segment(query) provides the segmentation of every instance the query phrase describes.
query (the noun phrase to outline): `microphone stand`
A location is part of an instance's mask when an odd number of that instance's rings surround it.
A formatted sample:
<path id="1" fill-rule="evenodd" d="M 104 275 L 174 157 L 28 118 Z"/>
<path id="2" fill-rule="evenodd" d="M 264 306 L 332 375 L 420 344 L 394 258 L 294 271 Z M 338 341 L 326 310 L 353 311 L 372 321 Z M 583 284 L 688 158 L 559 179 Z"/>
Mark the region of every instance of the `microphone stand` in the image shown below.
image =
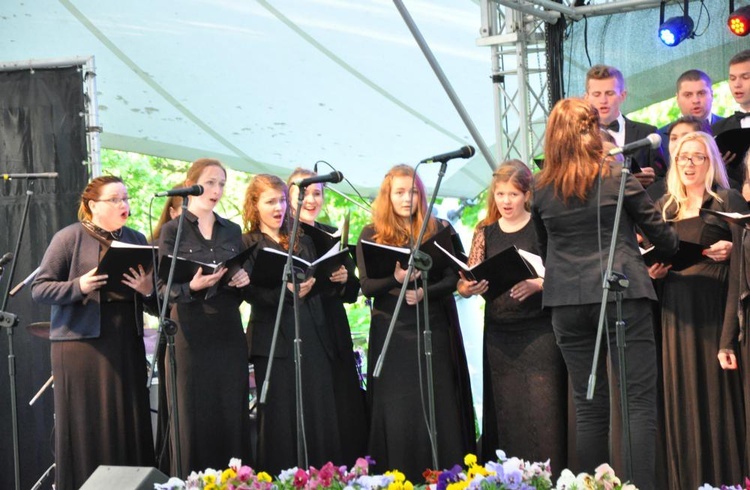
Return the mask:
<path id="1" fill-rule="evenodd" d="M 265 378 L 261 391 L 260 404 L 265 405 L 270 385 L 273 364 L 284 304 L 287 282 L 291 282 L 293 286 L 293 307 L 295 328 L 294 349 L 295 375 L 295 390 L 297 441 L 297 468 L 308 468 L 306 437 L 304 423 L 303 400 L 302 392 L 301 345 L 299 315 L 299 281 L 305 277 L 298 277 L 293 270 L 293 253 L 299 225 L 299 217 L 305 194 L 306 186 L 298 186 L 298 200 L 294 216 L 287 257 L 282 276 L 282 281 L 270 351 L 269 361 Z"/>
<path id="2" fill-rule="evenodd" d="M 159 324 L 157 336 L 157 344 L 151 364 L 147 383 L 150 388 L 155 366 L 158 359 L 158 347 L 162 335 L 165 334 L 167 338 L 167 351 L 169 355 L 169 402 L 170 416 L 172 423 L 172 433 L 174 442 L 175 460 L 175 476 L 182 478 L 180 433 L 179 428 L 179 418 L 177 398 L 176 377 L 176 367 L 174 339 L 179 327 L 176 322 L 167 316 L 170 296 L 184 221 L 189 199 L 186 195 L 182 201 L 182 211 L 178 219 L 178 226 L 175 239 L 169 273 L 164 291 L 164 295 L 159 316 Z"/>
<path id="3" fill-rule="evenodd" d="M 427 225 L 432 214 L 432 210 L 443 178 L 447 168 L 447 159 L 439 162 L 441 163 L 437 181 L 413 250 L 410 256 L 406 274 L 380 355 L 377 361 L 373 374 L 376 379 L 380 376 L 389 345 L 404 299 L 409 280 L 415 268 L 424 273 L 423 288 L 424 295 L 423 299 L 425 320 L 424 341 L 428 399 L 428 429 L 431 447 L 433 468 L 438 468 L 438 454 L 433 371 L 432 344 L 432 333 L 430 327 L 427 285 L 429 270 L 432 265 L 432 260 L 429 255 L 419 250 L 422 244 Z"/>
<path id="4" fill-rule="evenodd" d="M 14 481 L 16 490 L 20 489 L 19 426 L 18 421 L 14 345 L 13 341 L 14 329 L 18 324 L 18 317 L 11 313 L 6 312 L 11 284 L 13 279 L 28 214 L 31 196 L 34 194 L 33 189 L 34 179 L 30 179 L 26 195 L 18 237 L 16 242 L 10 269 L 10 273 L 3 297 L 3 301 L 0 307 L 0 327 L 7 328 L 9 381 L 11 401 L 14 466 Z M 0 268 L 0 279 L 2 276 L 2 268 Z"/>
<path id="5" fill-rule="evenodd" d="M 623 292 L 629 285 L 629 281 L 624 274 L 613 271 L 614 259 L 617 239 L 624 199 L 625 186 L 627 177 L 630 173 L 631 157 L 627 155 L 622 167 L 622 173 L 618 196 L 607 265 L 602 286 L 603 290 L 596 340 L 591 372 L 588 383 L 587 400 L 593 399 L 596 382 L 597 361 L 600 355 L 601 340 L 606 318 L 606 311 L 609 291 L 615 292 L 616 312 L 616 338 L 619 362 L 621 404 L 624 448 L 625 480 L 632 480 L 632 456 L 627 381 L 627 364 L 625 356 L 625 324 L 622 313 Z"/>

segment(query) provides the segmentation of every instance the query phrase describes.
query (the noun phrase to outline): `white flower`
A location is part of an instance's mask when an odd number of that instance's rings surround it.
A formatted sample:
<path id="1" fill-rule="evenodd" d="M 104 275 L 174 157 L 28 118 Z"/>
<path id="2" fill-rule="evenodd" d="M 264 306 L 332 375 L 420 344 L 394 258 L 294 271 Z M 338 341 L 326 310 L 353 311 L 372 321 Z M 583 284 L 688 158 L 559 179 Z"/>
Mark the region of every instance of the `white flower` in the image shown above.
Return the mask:
<path id="1" fill-rule="evenodd" d="M 180 479 L 176 477 L 171 477 L 166 483 L 162 484 L 154 483 L 154 490 L 180 490 L 185 488 L 185 483 Z"/>
<path id="2" fill-rule="evenodd" d="M 574 490 L 577 488 L 576 483 L 576 476 L 568 469 L 564 469 L 561 474 L 557 481 L 556 490 Z"/>
<path id="3" fill-rule="evenodd" d="M 242 467 L 242 460 L 238 458 L 231 458 L 229 462 L 228 467 L 232 469 L 236 472 Z"/>

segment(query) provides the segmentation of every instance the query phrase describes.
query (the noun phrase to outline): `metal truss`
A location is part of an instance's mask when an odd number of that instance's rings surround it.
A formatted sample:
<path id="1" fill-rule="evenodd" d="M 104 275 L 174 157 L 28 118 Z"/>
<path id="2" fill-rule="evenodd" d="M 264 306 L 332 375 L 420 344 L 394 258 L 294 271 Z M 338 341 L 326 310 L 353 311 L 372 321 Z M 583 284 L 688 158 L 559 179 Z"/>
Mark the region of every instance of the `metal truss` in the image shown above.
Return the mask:
<path id="1" fill-rule="evenodd" d="M 495 114 L 495 124 L 498 161 L 503 161 L 515 158 L 529 164 L 534 156 L 541 154 L 544 140 L 544 131 L 550 103 L 547 92 L 545 29 L 544 20 L 509 7 L 504 7 L 492 0 L 481 0 L 482 20 L 481 37 L 476 43 L 481 46 L 487 46 L 491 48 L 492 79 Z"/>
<path id="2" fill-rule="evenodd" d="M 481 37 L 477 40 L 477 45 L 490 47 L 491 55 L 497 154 L 499 161 L 516 158 L 530 165 L 533 158 L 542 154 L 546 121 L 553 101 L 550 96 L 547 66 L 548 62 L 546 46 L 547 24 L 555 24 L 562 18 L 571 21 L 576 21 L 588 16 L 608 15 L 658 7 L 661 0 L 589 0 L 586 5 L 570 6 L 582 2 L 545 0 L 480 0 L 481 14 Z"/>

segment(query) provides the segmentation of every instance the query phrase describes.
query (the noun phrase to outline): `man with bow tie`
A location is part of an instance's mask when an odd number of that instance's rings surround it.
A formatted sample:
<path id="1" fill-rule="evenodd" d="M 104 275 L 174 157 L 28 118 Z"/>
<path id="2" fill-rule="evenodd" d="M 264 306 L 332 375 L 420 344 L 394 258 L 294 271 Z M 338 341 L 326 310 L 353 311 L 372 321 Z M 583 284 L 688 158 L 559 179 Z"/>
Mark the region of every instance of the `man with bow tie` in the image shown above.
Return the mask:
<path id="1" fill-rule="evenodd" d="M 738 110 L 732 115 L 723 120 L 712 125 L 712 130 L 715 136 L 723 132 L 733 129 L 744 128 L 750 128 L 750 50 L 745 50 L 738 53 L 731 58 L 729 62 L 729 75 L 728 82 L 732 95 L 739 106 Z M 728 165 L 727 172 L 729 177 L 739 182 L 745 181 L 743 165 L 740 163 L 736 165 Z M 737 155 L 736 162 L 741 162 L 744 155 Z"/>
<path id="2" fill-rule="evenodd" d="M 598 110 L 602 127 L 606 129 L 615 139 L 617 146 L 622 146 L 646 137 L 650 134 L 657 132 L 657 127 L 629 120 L 622 115 L 620 109 L 621 104 L 625 101 L 627 94 L 623 75 L 617 68 L 604 65 L 595 65 L 586 73 L 586 92 L 584 98 Z M 660 149 L 642 148 L 633 155 L 633 161 L 642 171 L 633 174 L 644 187 L 648 187 L 657 179 L 663 178 L 667 168 L 664 158 Z"/>

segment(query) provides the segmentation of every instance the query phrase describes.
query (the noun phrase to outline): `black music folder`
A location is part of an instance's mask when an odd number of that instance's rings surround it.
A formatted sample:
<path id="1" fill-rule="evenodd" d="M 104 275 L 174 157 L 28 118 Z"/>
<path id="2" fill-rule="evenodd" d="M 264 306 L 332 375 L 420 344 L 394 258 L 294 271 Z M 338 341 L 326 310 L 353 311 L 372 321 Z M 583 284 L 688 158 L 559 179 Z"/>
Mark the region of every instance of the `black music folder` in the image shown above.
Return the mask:
<path id="1" fill-rule="evenodd" d="M 374 279 L 380 279 L 393 275 L 397 261 L 405 270 L 408 266 L 408 262 L 411 252 L 409 248 L 388 245 L 362 240 L 361 242 L 367 276 Z M 436 245 L 440 244 L 442 248 L 453 252 L 453 245 L 450 228 L 445 227 L 422 244 L 421 251 L 428 254 L 433 260 L 433 270 L 448 267 L 448 260 Z"/>
<path id="2" fill-rule="evenodd" d="M 312 239 L 317 256 L 321 256 L 326 253 L 333 247 L 342 242 L 342 233 L 341 228 L 332 233 L 300 221 L 300 225 L 305 235 L 309 236 Z"/>
<path id="3" fill-rule="evenodd" d="M 655 263 L 662 263 L 666 265 L 672 265 L 671 270 L 676 271 L 680 271 L 685 269 L 702 261 L 706 258 L 703 253 L 708 247 L 697 243 L 689 242 L 680 240 L 678 252 L 671 256 L 663 254 L 656 250 L 653 246 L 647 249 L 641 249 L 642 256 L 649 267 Z"/>
<path id="4" fill-rule="evenodd" d="M 729 223 L 734 224 L 741 226 L 747 226 L 750 221 L 750 214 L 744 214 L 733 212 L 726 212 L 718 211 L 704 208 L 700 208 L 700 216 L 704 217 L 708 215 L 712 215 L 717 217 Z"/>
<path id="5" fill-rule="evenodd" d="M 152 268 L 155 246 L 134 244 L 117 241 L 116 240 L 111 243 L 110 247 L 102 258 L 97 268 L 96 275 L 108 274 L 107 282 L 101 289 L 105 291 L 112 291 L 126 294 L 133 293 L 132 289 L 121 282 L 125 273 L 131 268 L 138 270 L 138 265 L 143 266 L 144 270 L 148 271 Z"/>
<path id="6" fill-rule="evenodd" d="M 257 244 L 253 244 L 248 248 L 228 259 L 217 264 L 211 264 L 192 260 L 181 257 L 177 257 L 173 279 L 173 283 L 189 283 L 200 267 L 205 275 L 209 275 L 214 273 L 221 267 L 225 267 L 227 271 L 219 282 L 207 290 L 205 298 L 209 299 L 215 295 L 219 287 L 228 284 L 233 276 L 242 268 Z M 171 254 L 162 258 L 159 265 L 158 275 L 160 279 L 166 283 L 173 258 Z"/>
<path id="7" fill-rule="evenodd" d="M 545 276 L 541 258 L 537 255 L 521 250 L 514 246 L 509 247 L 498 253 L 471 267 L 445 249 L 437 245 L 440 249 L 450 260 L 451 265 L 456 271 L 461 272 L 467 279 L 477 281 L 488 280 L 488 291 L 482 295 L 486 301 L 490 301 L 509 290 L 516 284 L 524 280 L 536 278 Z"/>
<path id="8" fill-rule="evenodd" d="M 292 265 L 294 273 L 298 274 L 297 278 L 303 281 L 312 277 L 316 277 L 315 291 L 319 291 L 334 283 L 329 282 L 329 277 L 344 264 L 349 254 L 348 248 L 340 250 L 337 242 L 329 251 L 314 261 L 310 262 L 297 256 L 292 256 Z M 250 274 L 250 283 L 255 286 L 273 288 L 280 286 L 283 282 L 282 278 L 287 259 L 287 252 L 272 248 L 265 247 L 258 252 Z"/>
<path id="9" fill-rule="evenodd" d="M 742 165 L 744 157 L 750 146 L 750 128 L 737 128 L 725 131 L 715 136 L 716 143 L 722 155 L 728 152 L 736 154 L 736 158 L 731 165 Z"/>

